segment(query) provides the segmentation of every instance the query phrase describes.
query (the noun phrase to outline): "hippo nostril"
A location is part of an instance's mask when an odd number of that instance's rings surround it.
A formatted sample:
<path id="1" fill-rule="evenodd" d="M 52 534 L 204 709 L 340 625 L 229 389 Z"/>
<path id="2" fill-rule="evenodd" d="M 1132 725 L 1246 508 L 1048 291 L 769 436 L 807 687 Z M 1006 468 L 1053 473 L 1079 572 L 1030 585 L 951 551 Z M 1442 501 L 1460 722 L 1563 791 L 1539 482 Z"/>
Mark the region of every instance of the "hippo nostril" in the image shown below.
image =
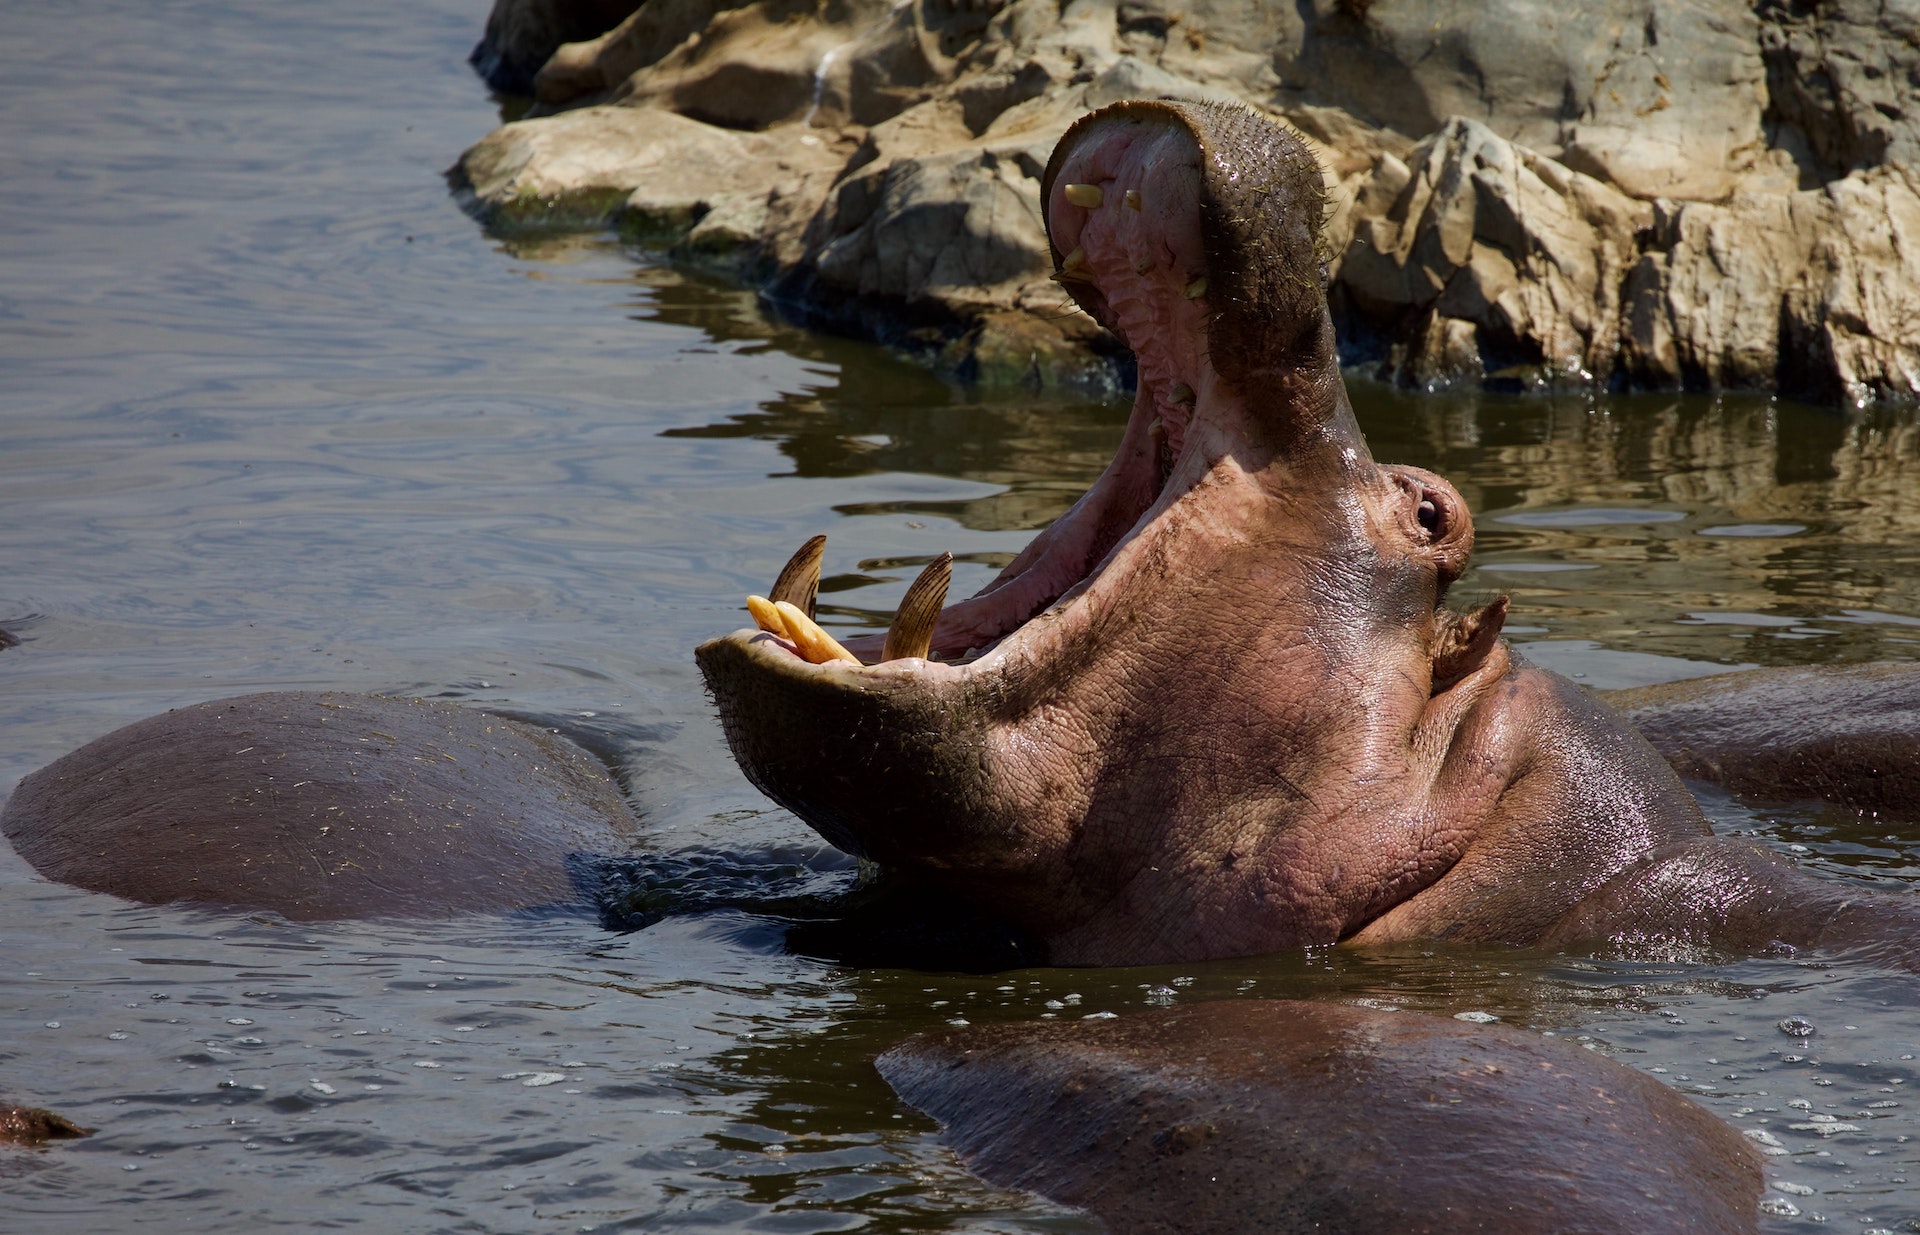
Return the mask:
<path id="1" fill-rule="evenodd" d="M 1416 516 L 1419 523 L 1431 535 L 1437 536 L 1440 530 L 1441 516 L 1438 506 L 1431 498 L 1423 498 L 1418 506 Z"/>

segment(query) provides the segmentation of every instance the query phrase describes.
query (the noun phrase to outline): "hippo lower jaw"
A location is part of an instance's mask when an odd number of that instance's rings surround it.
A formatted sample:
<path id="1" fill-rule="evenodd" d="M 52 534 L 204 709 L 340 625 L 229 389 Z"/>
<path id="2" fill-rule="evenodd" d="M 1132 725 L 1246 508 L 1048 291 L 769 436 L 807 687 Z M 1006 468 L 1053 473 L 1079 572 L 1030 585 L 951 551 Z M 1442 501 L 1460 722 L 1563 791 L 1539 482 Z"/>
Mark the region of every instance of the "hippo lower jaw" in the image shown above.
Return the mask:
<path id="1" fill-rule="evenodd" d="M 1082 119 L 1060 142 L 1042 185 L 1060 284 L 1139 355 L 1140 395 L 1115 460 L 1091 491 L 978 596 L 945 609 L 930 636 L 936 656 L 986 649 L 961 664 L 923 658 L 817 664 L 775 634 L 739 630 L 696 651 L 735 755 L 752 782 L 840 847 L 934 881 L 1036 932 L 1060 962 L 1122 963 L 1242 954 L 1350 937 L 1445 876 L 1519 771 L 1510 730 L 1492 708 L 1509 667 L 1497 639 L 1505 598 L 1470 617 L 1449 613 L 1440 600 L 1472 548 L 1472 522 L 1455 490 L 1430 473 L 1373 463 L 1340 383 L 1315 250 L 1322 210 L 1320 169 L 1292 136 L 1242 110 L 1168 103 L 1122 103 Z"/>

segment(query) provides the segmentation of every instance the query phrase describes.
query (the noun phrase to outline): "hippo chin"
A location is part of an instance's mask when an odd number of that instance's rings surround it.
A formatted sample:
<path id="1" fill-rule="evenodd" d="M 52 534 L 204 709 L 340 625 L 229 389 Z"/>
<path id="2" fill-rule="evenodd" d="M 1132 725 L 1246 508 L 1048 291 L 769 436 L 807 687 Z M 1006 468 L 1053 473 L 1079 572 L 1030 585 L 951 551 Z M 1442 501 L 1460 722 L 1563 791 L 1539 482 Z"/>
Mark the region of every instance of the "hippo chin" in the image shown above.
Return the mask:
<path id="1" fill-rule="evenodd" d="M 1441 477 L 1372 459 L 1341 385 L 1317 248 L 1324 207 L 1320 167 L 1293 135 L 1243 109 L 1168 102 L 1125 102 L 1084 117 L 1060 141 L 1042 181 L 1047 225 L 1059 283 L 1138 355 L 1138 396 L 1117 456 L 1093 488 L 979 595 L 941 610 L 916 587 L 883 648 L 852 644 L 880 663 L 862 664 L 798 614 L 810 608 L 819 550 L 811 544 L 775 591 L 784 615 L 702 645 L 697 653 L 737 760 L 754 783 L 837 845 L 983 906 L 1041 937 L 1056 963 L 1145 963 L 1249 954 L 1309 944 L 1432 937 L 1554 945 L 1617 937 L 1731 947 L 1852 942 L 1875 933 L 1851 901 L 1744 845 L 1714 840 L 1696 803 L 1654 748 L 1574 685 L 1525 663 L 1499 640 L 1506 598 L 1468 614 L 1446 608 L 1445 592 L 1466 566 L 1474 530 L 1461 496 Z M 1780 902 L 1825 904 L 1824 911 L 1782 918 Z"/>

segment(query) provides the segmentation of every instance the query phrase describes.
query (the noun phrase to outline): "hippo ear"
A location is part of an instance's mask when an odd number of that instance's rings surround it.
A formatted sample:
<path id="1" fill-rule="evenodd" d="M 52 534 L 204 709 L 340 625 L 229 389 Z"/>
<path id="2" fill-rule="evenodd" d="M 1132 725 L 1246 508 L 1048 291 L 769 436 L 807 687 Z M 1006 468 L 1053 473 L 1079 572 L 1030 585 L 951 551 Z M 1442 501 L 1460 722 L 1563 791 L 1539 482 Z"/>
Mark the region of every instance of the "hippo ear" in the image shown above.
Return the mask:
<path id="1" fill-rule="evenodd" d="M 1503 594 L 1479 610 L 1464 614 L 1441 609 L 1435 642 L 1432 670 L 1432 692 L 1440 693 L 1479 667 L 1496 645 L 1509 608 L 1510 598 Z"/>

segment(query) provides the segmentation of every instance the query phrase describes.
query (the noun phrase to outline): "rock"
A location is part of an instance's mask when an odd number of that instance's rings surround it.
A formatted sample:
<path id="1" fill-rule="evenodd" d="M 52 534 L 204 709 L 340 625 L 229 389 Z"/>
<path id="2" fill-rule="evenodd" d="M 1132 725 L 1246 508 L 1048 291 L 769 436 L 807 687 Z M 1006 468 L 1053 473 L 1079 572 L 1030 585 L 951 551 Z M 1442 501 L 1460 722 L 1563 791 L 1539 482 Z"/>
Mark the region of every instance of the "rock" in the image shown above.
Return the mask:
<path id="1" fill-rule="evenodd" d="M 502 126 L 467 151 L 452 173 L 453 183 L 473 211 L 490 223 L 505 226 L 594 227 L 617 221 L 637 234 L 680 236 L 704 219 L 720 198 L 747 194 L 765 200 L 768 182 L 838 162 L 816 137 L 812 146 L 766 134 L 734 132 L 660 110 L 602 106 Z"/>
<path id="2" fill-rule="evenodd" d="M 1650 251 L 1629 279 L 1627 360 L 1640 385 L 1774 389 L 1824 402 L 1861 406 L 1876 399 L 1920 395 L 1920 199 L 1915 183 L 1890 166 L 1789 194 L 1741 194 L 1727 204 L 1663 203 Z"/>
<path id="3" fill-rule="evenodd" d="M 1050 274 L 1038 216 L 1038 171 L 1063 127 L 1083 111 L 1123 97 L 1204 98 L 1248 104 L 1293 122 L 1329 168 L 1329 284 L 1350 359 L 1404 384 L 1595 385 L 1772 389 L 1838 404 L 1920 396 L 1920 251 L 1913 158 L 1920 149 L 1920 10 L 1845 0 L 1810 8 L 1777 0 L 1602 0 L 1570 16 L 1546 0 L 1256 0 L 853 0 L 825 9 L 795 0 L 650 0 L 604 33 L 559 45 L 538 73 L 534 117 L 502 127 L 465 154 L 452 179 L 490 226 L 616 226 L 760 286 L 783 312 L 903 346 L 958 377 L 984 380 L 1125 382 L 1124 352 L 1068 309 Z"/>
<path id="4" fill-rule="evenodd" d="M 1530 365 L 1582 381 L 1607 380 L 1618 353 L 1618 297 L 1623 275 L 1637 254 L 1635 232 L 1650 223 L 1652 211 L 1605 184 L 1510 142 L 1477 122 L 1456 118 L 1411 153 L 1407 165 L 1386 154 L 1355 198 L 1353 238 L 1339 264 L 1335 285 L 1365 324 L 1396 338 L 1389 367 L 1402 381 L 1429 387 L 1516 365 Z"/>
<path id="5" fill-rule="evenodd" d="M 0 1102 L 0 1143 L 39 1147 L 50 1140 L 83 1138 L 92 1135 L 95 1130 L 83 1127 L 64 1117 L 49 1110 Z"/>
<path id="6" fill-rule="evenodd" d="M 482 38 L 470 54 L 469 60 L 490 87 L 501 94 L 524 95 L 532 93 L 535 74 L 562 44 L 590 38 L 619 24 L 639 6 L 644 0 L 495 0 Z"/>
<path id="7" fill-rule="evenodd" d="M 1805 188 L 1850 172 L 1890 163 L 1912 169 L 1920 155 L 1920 108 L 1915 107 L 1916 87 L 1920 85 L 1920 7 L 1907 3 L 1866 0 L 1837 0 L 1815 5 L 1763 0 L 1754 6 L 1762 18 L 1761 45 L 1768 72 L 1770 99 L 1769 115 L 1778 143 L 1801 159 Z"/>

